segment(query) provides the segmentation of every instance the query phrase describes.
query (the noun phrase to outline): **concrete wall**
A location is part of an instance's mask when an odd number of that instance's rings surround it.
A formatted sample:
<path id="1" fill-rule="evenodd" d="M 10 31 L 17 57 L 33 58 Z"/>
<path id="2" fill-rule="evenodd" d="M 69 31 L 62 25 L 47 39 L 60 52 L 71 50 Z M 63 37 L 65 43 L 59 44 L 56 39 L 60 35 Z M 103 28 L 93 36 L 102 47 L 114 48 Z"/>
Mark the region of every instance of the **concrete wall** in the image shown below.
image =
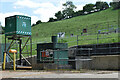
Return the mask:
<path id="1" fill-rule="evenodd" d="M 58 69 L 57 65 L 53 63 L 33 63 L 32 65 L 32 69 L 35 70 L 40 70 L 47 69 L 45 70 L 50 69 Z"/>
<path id="2" fill-rule="evenodd" d="M 57 69 L 57 65 L 53 63 L 50 63 L 48 64 L 48 63 L 37 63 L 37 56 L 32 56 L 32 60 L 31 60 L 31 58 L 26 58 L 27 60 L 30 61 L 30 63 L 32 63 L 32 68 L 33 70 L 42 70 L 42 69 Z M 32 61 L 32 62 L 31 62 Z"/>
<path id="3" fill-rule="evenodd" d="M 91 61 L 89 57 L 84 57 L 76 56 L 76 63 L 75 61 L 76 65 L 76 69 L 78 70 L 82 69 L 86 69 L 101 70 L 116 70 L 120 69 L 120 55 L 109 55 L 105 56 L 106 55 L 102 56 L 91 56 Z M 43 64 L 39 63 L 38 65 L 36 56 L 33 56 L 32 59 L 32 68 L 37 70 L 46 69 L 57 69 L 57 65 L 53 63 L 47 64 Z M 29 61 L 31 61 L 31 58 L 28 58 Z M 8 65 L 10 65 L 9 63 Z M 88 60 L 85 60 L 86 59 Z"/>
<path id="4" fill-rule="evenodd" d="M 104 55 L 100 56 L 91 56 L 90 58 L 88 57 L 76 56 L 76 65 L 75 65 L 77 70 L 83 69 L 87 69 L 100 70 L 116 70 L 120 69 L 120 55 Z M 33 69 L 43 69 L 43 65 L 45 70 L 46 68 L 50 69 L 48 68 L 53 69 L 57 69 L 55 64 L 47 64 L 49 65 L 45 64 L 46 65 L 41 64 L 37 64 L 37 58 L 36 57 L 38 56 L 33 56 L 32 59 L 32 65 Z M 83 60 L 86 59 L 88 60 Z"/>
<path id="5" fill-rule="evenodd" d="M 104 70 L 110 69 L 111 70 L 120 69 L 120 55 L 111 55 L 107 56 L 92 56 L 92 65 L 91 69 L 106 69 Z"/>
<path id="6" fill-rule="evenodd" d="M 108 56 L 92 56 L 91 59 L 93 60 L 89 61 L 91 60 L 86 61 L 88 60 L 84 61 L 78 60 L 76 62 L 76 68 L 77 70 L 82 69 L 87 69 L 100 70 L 116 70 L 120 69 L 120 55 L 110 55 Z M 76 57 L 76 59 L 81 59 L 81 57 Z"/>
<path id="7" fill-rule="evenodd" d="M 76 68 L 77 70 L 84 69 L 91 69 L 92 64 L 91 63 L 92 61 L 87 57 L 76 56 Z M 85 61 L 85 59 L 86 59 L 86 60 Z M 88 59 L 88 60 L 87 61 L 87 59 Z"/>

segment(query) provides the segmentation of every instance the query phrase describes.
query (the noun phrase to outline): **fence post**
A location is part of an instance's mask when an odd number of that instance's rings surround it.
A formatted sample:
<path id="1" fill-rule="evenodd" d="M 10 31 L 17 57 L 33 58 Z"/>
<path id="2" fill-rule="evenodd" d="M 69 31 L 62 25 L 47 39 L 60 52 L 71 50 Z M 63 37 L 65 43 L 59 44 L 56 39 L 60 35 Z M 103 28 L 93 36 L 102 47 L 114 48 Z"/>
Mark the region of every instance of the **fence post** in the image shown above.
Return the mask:
<path id="1" fill-rule="evenodd" d="M 78 45 L 78 34 L 77 36 L 77 47 Z"/>
<path id="2" fill-rule="evenodd" d="M 99 44 L 99 41 L 98 43 L 99 39 L 99 33 L 97 33 L 97 44 Z"/>
<path id="3" fill-rule="evenodd" d="M 109 21 L 108 23 L 108 33 L 109 31 Z"/>

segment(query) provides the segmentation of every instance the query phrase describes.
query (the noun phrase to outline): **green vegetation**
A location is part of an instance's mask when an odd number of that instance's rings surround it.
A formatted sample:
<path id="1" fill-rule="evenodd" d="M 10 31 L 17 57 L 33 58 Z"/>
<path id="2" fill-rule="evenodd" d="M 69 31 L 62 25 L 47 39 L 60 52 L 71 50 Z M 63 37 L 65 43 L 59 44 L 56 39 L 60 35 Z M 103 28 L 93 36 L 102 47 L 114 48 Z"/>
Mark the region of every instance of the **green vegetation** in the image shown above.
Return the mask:
<path id="1" fill-rule="evenodd" d="M 32 28 L 32 36 L 33 42 L 51 42 L 50 40 L 51 36 L 58 35 L 56 34 L 60 32 L 64 32 L 66 33 L 66 37 L 69 37 L 62 40 L 65 42 L 68 42 L 69 45 L 70 46 L 76 45 L 77 42 L 76 41 L 77 38 L 75 37 L 70 37 L 70 34 L 79 35 L 81 35 L 82 30 L 85 28 L 87 29 L 88 34 L 98 33 L 98 30 L 101 30 L 103 32 L 108 32 L 109 27 L 110 28 L 114 28 L 115 30 L 118 26 L 118 10 L 112 10 L 110 7 L 109 9 L 98 12 L 92 14 L 81 16 L 76 17 L 69 19 L 58 21 L 54 22 L 42 23 L 33 27 Z M 108 38 L 109 39 L 104 40 L 101 42 L 98 43 L 105 43 L 103 42 L 107 43 L 106 42 L 108 43 L 109 41 L 116 42 L 116 39 L 114 41 L 112 38 L 112 40 Z M 90 36 L 85 36 L 83 37 L 90 38 L 88 37 L 97 39 L 96 36 L 98 35 L 91 35 L 93 36 L 88 35 Z M 111 33 L 111 36 L 114 38 L 117 38 L 117 34 L 115 33 Z M 94 44 L 95 42 L 91 40 L 87 42 L 87 44 Z M 82 44 L 86 44 L 86 42 L 87 41 L 83 41 Z M 76 42 L 69 43 L 71 41 L 75 41 Z M 102 35 L 100 36 L 104 36 L 106 35 Z M 108 37 L 110 35 L 109 33 Z M 82 37 L 83 36 L 79 37 L 82 38 Z M 107 30 L 104 30 L 105 29 Z"/>
<path id="2" fill-rule="evenodd" d="M 97 12 L 108 9 L 108 8 L 119 9 L 120 7 L 119 6 L 119 2 L 110 2 L 110 4 L 109 4 L 106 2 L 102 1 L 98 1 L 94 4 L 92 4 L 90 3 L 83 6 L 83 10 L 80 10 L 76 11 L 75 9 L 77 8 L 72 1 L 66 1 L 63 5 L 62 3 L 63 9 L 64 10 L 59 11 L 53 15 L 57 18 L 54 19 L 53 17 L 50 17 L 48 22 L 52 22 L 68 19 L 73 18 L 73 17 L 86 15 Z M 37 22 L 38 24 L 42 23 L 41 20 L 39 20 L 36 22 L 36 24 L 31 25 L 33 26 L 37 25 Z M 39 21 L 41 22 L 39 23 L 38 23 Z"/>
<path id="3" fill-rule="evenodd" d="M 118 2 L 110 2 L 110 6 L 112 6 L 114 10 L 116 9 L 120 9 L 120 1 Z"/>
<path id="4" fill-rule="evenodd" d="M 107 2 L 99 1 L 98 1 L 94 4 L 89 3 L 91 4 L 85 4 L 87 5 L 83 6 L 83 10 L 75 11 L 76 7 L 77 8 L 73 3 L 72 1 L 66 1 L 66 3 L 62 4 L 63 8 L 63 10 L 59 11 L 56 13 L 55 14 L 56 19 L 52 18 L 51 19 L 50 17 L 48 22 L 52 22 L 61 20 L 68 19 L 78 16 L 86 15 L 97 12 L 104 10 L 109 8 L 109 6 Z M 113 7 L 112 5 L 111 7 Z"/>
<path id="5" fill-rule="evenodd" d="M 101 30 L 101 32 L 108 32 L 109 30 L 109 29 L 113 28 L 113 30 L 117 29 L 118 27 L 118 11 L 120 10 L 112 10 L 112 8 L 111 8 L 98 12 L 87 15 L 80 16 L 69 19 L 53 22 L 41 23 L 33 27 L 32 28 L 32 41 L 34 44 L 32 46 L 34 50 L 33 51 L 34 56 L 37 53 L 35 49 L 36 49 L 37 43 L 44 43 L 51 42 L 51 36 L 53 36 L 57 35 L 57 33 L 61 32 L 65 32 L 65 38 L 59 39 L 58 42 L 67 42 L 69 46 L 73 46 L 77 45 L 77 35 L 81 35 L 78 37 L 79 41 L 78 44 L 81 45 L 91 44 L 104 43 L 109 43 L 118 42 L 118 33 L 102 34 L 97 35 L 96 33 L 98 33 L 98 30 Z M 87 33 L 84 33 L 82 36 L 81 34 L 83 31 L 83 29 L 87 29 Z M 97 42 L 97 38 L 102 38 L 104 39 L 99 39 Z M 73 34 L 73 37 L 71 37 L 71 34 Z M 3 37 L 3 42 L 4 40 L 4 35 Z M 95 39 L 93 40 L 88 40 L 90 39 Z M 112 37 L 113 38 L 108 38 L 108 37 Z M 25 47 L 25 51 L 27 50 Z M 90 34 L 92 35 L 87 35 Z M 25 42 L 25 39 L 24 40 Z"/>

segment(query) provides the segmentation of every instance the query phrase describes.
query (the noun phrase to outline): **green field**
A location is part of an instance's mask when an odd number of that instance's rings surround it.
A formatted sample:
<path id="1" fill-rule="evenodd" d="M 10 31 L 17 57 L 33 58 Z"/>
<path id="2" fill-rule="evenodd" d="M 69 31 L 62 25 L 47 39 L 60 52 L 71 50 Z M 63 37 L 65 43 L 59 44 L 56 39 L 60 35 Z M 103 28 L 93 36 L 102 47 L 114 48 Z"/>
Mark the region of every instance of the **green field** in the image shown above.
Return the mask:
<path id="1" fill-rule="evenodd" d="M 56 34 L 60 32 L 64 32 L 67 34 L 64 36 L 69 37 L 70 37 L 70 34 L 79 35 L 80 35 L 83 29 L 86 28 L 88 32 L 88 34 L 91 33 L 97 33 L 98 30 L 108 29 L 112 27 L 114 27 L 116 29 L 118 26 L 118 10 L 112 10 L 110 7 L 109 9 L 98 12 L 92 14 L 81 16 L 76 17 L 69 19 L 58 21 L 54 22 L 42 23 L 33 27 L 32 28 L 32 34 L 33 42 L 50 42 L 50 37 L 54 35 L 58 35 Z M 68 37 L 67 42 L 74 40 L 73 39 L 69 39 Z M 77 43 L 74 43 L 70 44 L 70 46 L 72 46 L 76 44 Z M 118 34 L 113 34 L 111 32 L 112 37 L 113 36 Z M 88 44 L 90 43 L 91 45 L 91 42 L 88 42 Z M 97 25 L 97 29 L 96 27 Z M 83 44 L 85 44 L 84 42 Z"/>
<path id="2" fill-rule="evenodd" d="M 81 33 L 85 27 L 87 30 L 87 31 L 86 35 L 80 36 L 77 38 L 79 39 L 78 44 L 80 45 L 95 44 L 100 43 L 98 44 L 103 43 L 111 43 L 118 42 L 118 33 L 103 34 L 99 34 L 99 35 L 95 33 L 98 33 L 98 30 L 101 30 L 101 32 L 107 32 L 112 28 L 117 29 L 118 27 L 118 11 L 120 10 L 112 10 L 110 7 L 109 9 L 94 13 L 88 15 L 80 16 L 69 19 L 58 21 L 54 22 L 42 23 L 33 27 L 32 28 L 32 39 L 35 44 L 33 44 L 33 48 L 36 48 L 36 43 L 39 42 L 37 43 L 44 42 L 51 42 L 51 36 L 53 36 L 57 35 L 57 33 L 61 32 L 65 32 L 65 38 L 59 39 L 58 42 L 67 42 L 69 46 L 73 46 L 77 45 L 77 39 L 76 35 L 81 35 Z M 75 35 L 74 37 L 70 37 L 70 34 L 74 34 Z M 33 52 L 34 53 L 36 53 L 35 49 Z M 91 35 L 88 34 L 93 34 Z M 96 39 L 99 38 L 98 40 Z"/>

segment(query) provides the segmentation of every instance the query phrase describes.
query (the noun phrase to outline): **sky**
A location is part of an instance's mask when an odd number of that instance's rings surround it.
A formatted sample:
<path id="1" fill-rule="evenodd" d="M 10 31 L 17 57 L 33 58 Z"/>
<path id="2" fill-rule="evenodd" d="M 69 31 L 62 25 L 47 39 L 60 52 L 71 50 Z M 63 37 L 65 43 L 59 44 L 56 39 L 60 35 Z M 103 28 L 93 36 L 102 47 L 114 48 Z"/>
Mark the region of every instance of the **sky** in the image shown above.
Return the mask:
<path id="1" fill-rule="evenodd" d="M 0 0 L 0 21 L 2 26 L 5 26 L 5 17 L 7 17 L 15 15 L 21 15 L 30 16 L 31 18 L 31 24 L 36 23 L 36 21 L 41 20 L 42 22 L 46 22 L 48 21 L 50 17 L 54 17 L 55 19 L 54 14 L 57 12 L 63 9 L 63 8 L 62 4 L 66 2 L 67 1 L 69 0 Z M 77 7 L 76 11 L 81 10 L 82 10 L 84 5 L 87 4 L 91 3 L 95 4 L 97 0 L 70 0 L 68 1 L 72 1 L 75 6 Z M 108 2 L 112 2 L 112 0 L 98 0 L 100 1 L 104 1 L 110 3 Z"/>

